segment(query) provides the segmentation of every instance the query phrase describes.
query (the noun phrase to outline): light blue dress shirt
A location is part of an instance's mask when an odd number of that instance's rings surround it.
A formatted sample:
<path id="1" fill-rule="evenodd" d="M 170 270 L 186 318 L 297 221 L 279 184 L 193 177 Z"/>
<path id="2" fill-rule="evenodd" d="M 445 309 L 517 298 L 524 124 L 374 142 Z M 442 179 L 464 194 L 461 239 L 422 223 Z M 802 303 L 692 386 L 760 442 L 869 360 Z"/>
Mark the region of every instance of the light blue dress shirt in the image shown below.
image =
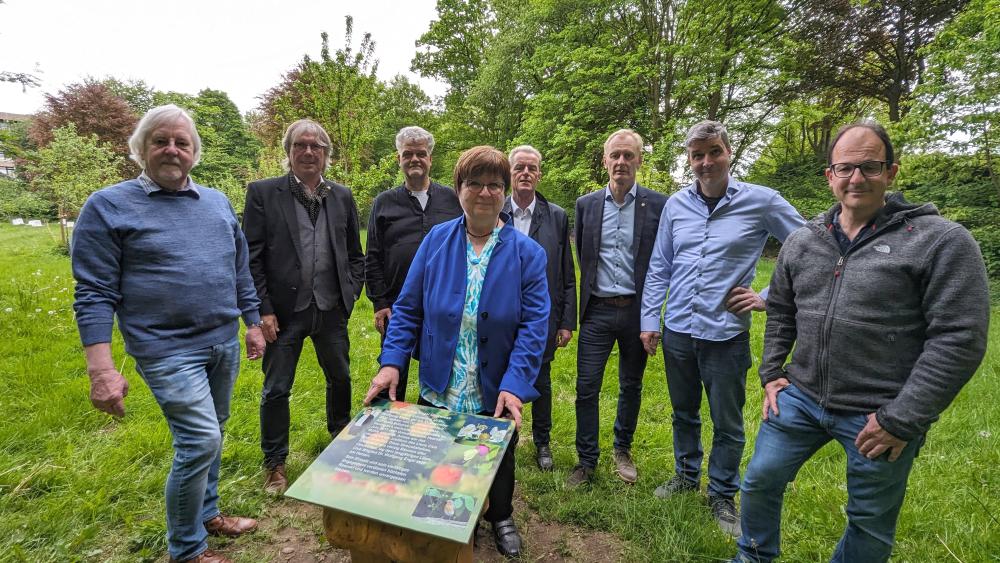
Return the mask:
<path id="1" fill-rule="evenodd" d="M 596 287 L 593 294 L 600 297 L 630 296 L 636 293 L 634 276 L 635 272 L 634 236 L 636 185 L 634 184 L 626 195 L 622 206 L 615 202 L 610 187 L 606 187 L 599 252 L 599 258 L 596 277 Z"/>
<path id="2" fill-rule="evenodd" d="M 789 234 L 806 223 L 798 212 L 776 191 L 770 188 L 738 181 L 730 176 L 726 194 L 710 215 L 694 183 L 671 196 L 663 209 L 642 296 L 641 331 L 660 331 L 661 311 L 666 298 L 665 324 L 668 329 L 700 339 L 715 341 L 727 340 L 749 329 L 751 318 L 749 313 L 737 316 L 727 311 L 724 298 L 736 286 L 749 287 L 754 278 L 758 259 L 769 235 L 783 242 Z"/>

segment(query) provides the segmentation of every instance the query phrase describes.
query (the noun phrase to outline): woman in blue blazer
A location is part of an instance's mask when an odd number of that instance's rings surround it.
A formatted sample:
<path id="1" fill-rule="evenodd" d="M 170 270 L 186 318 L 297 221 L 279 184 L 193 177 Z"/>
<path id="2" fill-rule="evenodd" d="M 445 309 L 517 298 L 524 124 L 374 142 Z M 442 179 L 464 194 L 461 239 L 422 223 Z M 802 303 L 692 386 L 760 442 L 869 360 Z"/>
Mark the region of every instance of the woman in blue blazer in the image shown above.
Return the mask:
<path id="1" fill-rule="evenodd" d="M 366 405 L 384 388 L 394 401 L 400 367 L 411 354 L 419 361 L 420 403 L 454 411 L 512 418 L 520 428 L 522 404 L 538 398 L 534 386 L 546 344 L 549 310 L 545 251 L 535 242 L 515 229 L 508 215 L 500 213 L 512 178 L 506 155 L 491 147 L 479 146 L 462 153 L 455 167 L 454 185 L 465 214 L 431 229 L 416 253 L 400 295 L 393 307 L 377 374 L 365 399 Z M 516 557 L 521 552 L 521 539 L 513 520 L 514 450 L 518 439 L 516 431 L 489 492 L 489 506 L 483 518 L 491 522 L 498 550 L 506 557 Z"/>

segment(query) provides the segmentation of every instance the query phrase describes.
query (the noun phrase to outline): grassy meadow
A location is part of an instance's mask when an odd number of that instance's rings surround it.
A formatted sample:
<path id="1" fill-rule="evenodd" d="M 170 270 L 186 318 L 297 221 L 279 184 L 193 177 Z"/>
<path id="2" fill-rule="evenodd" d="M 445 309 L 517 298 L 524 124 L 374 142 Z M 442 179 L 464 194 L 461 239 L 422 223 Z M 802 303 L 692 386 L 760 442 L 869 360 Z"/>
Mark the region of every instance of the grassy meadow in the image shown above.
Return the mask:
<path id="1" fill-rule="evenodd" d="M 0 225 L 0 379 L 3 383 L 0 410 L 0 561 L 154 561 L 165 554 L 163 487 L 171 456 L 170 436 L 160 411 L 123 351 L 119 336 L 114 344 L 118 365 L 131 383 L 124 420 L 116 420 L 90 407 L 84 360 L 72 314 L 73 285 L 68 258 L 55 252 L 57 230 Z M 535 469 L 528 419 L 518 456 L 518 487 L 528 506 L 544 519 L 612 533 L 624 540 L 627 561 L 681 562 L 726 560 L 734 554 L 735 544 L 715 527 L 701 495 L 685 495 L 662 502 L 651 491 L 673 473 L 670 419 L 662 356 L 651 359 L 647 370 L 640 421 L 633 452 L 641 474 L 638 484 L 629 487 L 614 477 L 610 454 L 617 389 L 615 355 L 605 378 L 601 432 L 602 454 L 597 483 L 589 490 L 566 492 L 562 483 L 575 461 L 574 410 L 575 340 L 558 354 L 552 372 L 555 401 L 553 445 L 558 471 L 544 474 Z M 900 522 L 893 562 L 1000 561 L 1000 350 L 1000 316 L 994 308 L 989 352 L 981 370 L 932 430 L 914 468 Z M 831 443 L 806 464 L 786 496 L 783 536 L 784 562 L 827 561 L 845 525 L 845 455 Z M 224 512 L 258 516 L 277 503 L 295 503 L 266 497 L 261 490 L 258 407 L 262 376 L 259 363 L 244 362 L 235 390 L 224 452 L 220 488 Z M 306 344 L 293 397 L 290 478 L 299 475 L 326 445 L 323 378 L 310 346 Z M 356 406 L 375 371 L 379 340 L 372 327 L 372 306 L 362 297 L 350 323 L 352 370 Z M 761 394 L 755 371 L 750 373 L 746 410 L 748 442 L 743 465 L 749 460 L 759 422 Z M 253 537 L 241 538 L 239 561 L 260 561 L 264 556 L 252 556 Z M 751 348 L 759 358 L 764 317 L 757 315 Z M 756 285 L 766 284 L 772 263 L 762 262 Z M 705 405 L 705 443 L 710 440 L 711 426 Z M 184 287 L 178 287 L 177 300 L 184 300 Z"/>

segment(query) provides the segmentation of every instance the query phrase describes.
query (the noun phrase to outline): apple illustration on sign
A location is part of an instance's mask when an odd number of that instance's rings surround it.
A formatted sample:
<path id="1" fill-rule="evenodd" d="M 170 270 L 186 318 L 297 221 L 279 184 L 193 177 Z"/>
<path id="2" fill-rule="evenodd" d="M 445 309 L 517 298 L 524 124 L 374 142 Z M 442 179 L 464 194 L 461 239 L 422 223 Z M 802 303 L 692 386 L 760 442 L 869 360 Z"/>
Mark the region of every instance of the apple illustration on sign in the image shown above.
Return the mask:
<path id="1" fill-rule="evenodd" d="M 435 467 L 430 474 L 430 482 L 437 487 L 449 487 L 455 485 L 461 479 L 463 472 L 460 467 L 452 464 L 442 464 Z"/>

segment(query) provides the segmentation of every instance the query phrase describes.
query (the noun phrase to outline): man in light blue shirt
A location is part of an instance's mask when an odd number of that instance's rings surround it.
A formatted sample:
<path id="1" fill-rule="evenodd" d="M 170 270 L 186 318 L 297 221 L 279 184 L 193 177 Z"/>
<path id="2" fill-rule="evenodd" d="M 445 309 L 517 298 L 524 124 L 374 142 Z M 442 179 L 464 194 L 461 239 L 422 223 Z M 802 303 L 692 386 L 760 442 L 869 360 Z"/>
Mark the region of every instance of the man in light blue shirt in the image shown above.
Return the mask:
<path id="1" fill-rule="evenodd" d="M 654 355 L 661 336 L 660 316 L 666 298 L 664 353 L 667 380 L 673 412 L 672 421 L 676 475 L 654 491 L 659 498 L 699 488 L 702 459 L 700 407 L 703 387 L 709 403 L 714 430 L 709 467 L 708 501 L 722 530 L 739 537 L 739 516 L 733 500 L 739 487 L 739 467 L 745 443 L 742 412 L 745 401 L 746 372 L 752 365 L 749 342 L 751 311 L 764 311 L 765 299 L 750 288 L 760 255 L 769 235 L 781 241 L 805 223 L 797 211 L 773 189 L 738 181 L 729 174 L 732 153 L 725 125 L 705 120 L 689 129 L 685 143 L 688 160 L 696 181 L 672 196 L 664 206 L 642 297 L 640 337 L 648 354 Z"/>
<path id="2" fill-rule="evenodd" d="M 577 356 L 576 408 L 578 464 L 567 479 L 567 487 L 574 488 L 593 481 L 600 454 L 599 439 L 599 402 L 606 365 L 616 344 L 618 348 L 618 371 L 619 389 L 617 411 L 614 427 L 613 459 L 617 476 L 628 484 L 636 483 L 638 471 L 631 455 L 631 446 L 637 425 L 641 401 L 642 379 L 647 359 L 639 334 L 640 298 L 656 236 L 658 222 L 667 197 L 637 184 L 636 176 L 642 161 L 643 141 L 636 131 L 623 129 L 611 134 L 605 142 L 603 163 L 609 174 L 609 183 L 603 188 L 580 197 L 575 206 L 575 239 L 581 272 L 580 285 L 580 317 Z"/>

